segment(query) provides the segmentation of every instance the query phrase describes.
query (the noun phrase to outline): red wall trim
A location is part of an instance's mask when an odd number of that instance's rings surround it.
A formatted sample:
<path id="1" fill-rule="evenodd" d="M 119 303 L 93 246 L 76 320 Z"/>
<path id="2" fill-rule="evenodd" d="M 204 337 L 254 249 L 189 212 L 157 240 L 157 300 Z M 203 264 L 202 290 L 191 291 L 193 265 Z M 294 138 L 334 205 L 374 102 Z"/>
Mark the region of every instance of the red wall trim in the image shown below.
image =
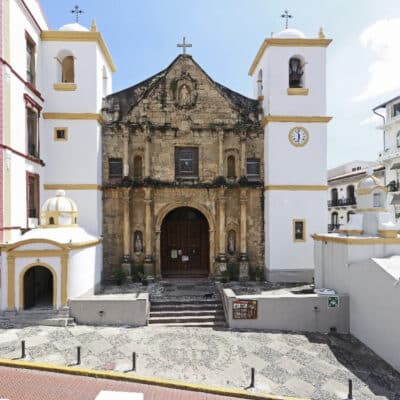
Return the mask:
<path id="1" fill-rule="evenodd" d="M 42 166 L 45 166 L 45 164 L 43 160 L 42 160 L 26 154 L 24 154 L 6 145 L 0 144 L 0 149 L 8 150 L 19 156 L 24 158 L 28 160 L 38 164 Z"/>
<path id="2" fill-rule="evenodd" d="M 13 226 L 11 227 L 0 227 L 0 231 L 11 230 L 23 229 L 22 227 L 18 226 Z"/>
<path id="3" fill-rule="evenodd" d="M 33 15 L 30 10 L 27 6 L 24 0 L 20 0 L 26 11 L 27 11 L 31 18 L 34 23 L 40 32 L 41 34 L 42 30 L 39 24 Z"/>
<path id="4" fill-rule="evenodd" d="M 40 116 L 40 111 L 41 113 L 42 108 L 38 103 L 27 94 L 24 94 L 23 96 L 25 100 L 25 102 L 30 104 L 31 105 L 35 108 L 36 108 L 38 112 L 38 116 Z"/>
<path id="5" fill-rule="evenodd" d="M 0 56 L 0 61 L 4 64 L 8 66 L 14 75 L 31 91 L 42 101 L 44 101 L 44 100 L 40 92 L 28 82 L 21 77 L 15 70 L 6 60 L 1 57 Z"/>

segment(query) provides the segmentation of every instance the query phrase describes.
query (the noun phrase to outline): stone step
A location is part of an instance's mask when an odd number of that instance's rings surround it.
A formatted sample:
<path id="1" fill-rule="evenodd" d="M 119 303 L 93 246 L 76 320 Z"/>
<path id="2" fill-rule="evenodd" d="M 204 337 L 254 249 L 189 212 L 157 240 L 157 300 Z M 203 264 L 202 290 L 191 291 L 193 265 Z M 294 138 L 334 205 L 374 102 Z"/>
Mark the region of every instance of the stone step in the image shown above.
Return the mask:
<path id="1" fill-rule="evenodd" d="M 152 323 L 152 327 L 186 327 L 207 328 L 225 328 L 226 326 L 225 322 L 220 321 L 222 322 L 198 322 L 194 323 L 192 322 L 172 323 Z"/>
<path id="2" fill-rule="evenodd" d="M 150 318 L 155 317 L 173 317 L 194 316 L 210 316 L 208 317 L 217 316 L 224 316 L 222 308 L 217 310 L 184 310 L 162 311 L 151 311 L 150 314 Z"/>
<path id="3" fill-rule="evenodd" d="M 211 316 L 205 315 L 207 316 L 182 316 L 168 317 L 169 316 L 162 317 L 151 317 L 149 320 L 149 324 L 153 324 L 157 323 L 161 324 L 168 323 L 182 324 L 180 323 L 191 323 L 208 322 L 212 323 L 219 322 L 223 322 L 224 318 L 223 317 Z"/>
<path id="4" fill-rule="evenodd" d="M 194 302 L 194 301 L 189 302 L 179 301 L 169 301 L 157 302 L 151 301 L 150 303 L 151 307 L 169 307 L 173 306 L 184 307 L 190 307 L 194 308 L 199 307 L 209 308 L 213 308 L 221 306 L 222 303 L 219 301 L 202 301 L 204 302 L 198 301 Z"/>
<path id="5" fill-rule="evenodd" d="M 152 311 L 178 311 L 182 310 L 193 311 L 207 311 L 205 310 L 211 311 L 222 310 L 222 304 L 203 305 L 199 304 L 189 304 L 191 305 L 183 304 L 154 304 L 152 303 L 150 307 L 151 312 Z"/>

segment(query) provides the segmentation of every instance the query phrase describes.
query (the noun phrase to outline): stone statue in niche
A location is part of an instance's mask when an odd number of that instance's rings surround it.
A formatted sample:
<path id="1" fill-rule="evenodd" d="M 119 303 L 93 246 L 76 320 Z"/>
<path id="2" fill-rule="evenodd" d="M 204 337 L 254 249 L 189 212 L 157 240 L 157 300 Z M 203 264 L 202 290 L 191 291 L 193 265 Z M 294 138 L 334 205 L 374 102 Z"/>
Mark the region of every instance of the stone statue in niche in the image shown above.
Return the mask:
<path id="1" fill-rule="evenodd" d="M 180 89 L 179 96 L 179 104 L 182 106 L 187 106 L 191 105 L 191 94 L 189 89 L 187 85 L 185 84 L 184 83 Z"/>
<path id="2" fill-rule="evenodd" d="M 134 244 L 134 249 L 135 253 L 142 253 L 143 251 L 143 245 L 142 236 L 141 232 L 137 231 L 136 233 L 135 231 Z"/>
<path id="3" fill-rule="evenodd" d="M 235 235 L 234 231 L 230 231 L 228 235 L 228 252 L 229 254 L 233 254 L 235 251 Z"/>

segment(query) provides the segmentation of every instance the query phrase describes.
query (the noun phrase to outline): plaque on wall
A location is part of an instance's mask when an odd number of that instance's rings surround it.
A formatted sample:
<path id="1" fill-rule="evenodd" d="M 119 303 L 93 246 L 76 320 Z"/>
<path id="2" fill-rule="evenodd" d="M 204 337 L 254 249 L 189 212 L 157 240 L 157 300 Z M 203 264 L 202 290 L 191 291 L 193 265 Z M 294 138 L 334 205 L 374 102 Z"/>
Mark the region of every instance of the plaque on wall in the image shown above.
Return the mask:
<path id="1" fill-rule="evenodd" d="M 255 300 L 237 300 L 233 302 L 233 319 L 257 319 L 257 301 Z"/>
<path id="2" fill-rule="evenodd" d="M 171 251 L 171 259 L 177 259 L 178 257 L 178 251 L 174 249 L 172 250 Z"/>

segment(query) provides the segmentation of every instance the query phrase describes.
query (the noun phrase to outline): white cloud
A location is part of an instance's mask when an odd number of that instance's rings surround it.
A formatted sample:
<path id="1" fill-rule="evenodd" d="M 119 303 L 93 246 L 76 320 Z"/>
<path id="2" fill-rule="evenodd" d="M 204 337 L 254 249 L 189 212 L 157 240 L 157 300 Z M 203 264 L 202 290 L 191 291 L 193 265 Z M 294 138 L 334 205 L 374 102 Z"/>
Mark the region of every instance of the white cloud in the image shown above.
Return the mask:
<path id="1" fill-rule="evenodd" d="M 360 41 L 363 46 L 375 54 L 376 59 L 368 68 L 369 75 L 367 84 L 364 89 L 354 100 L 359 101 L 374 97 L 400 88 L 400 81 L 399 77 L 400 67 L 400 18 L 393 18 L 379 20 L 365 29 L 360 36 Z"/>

